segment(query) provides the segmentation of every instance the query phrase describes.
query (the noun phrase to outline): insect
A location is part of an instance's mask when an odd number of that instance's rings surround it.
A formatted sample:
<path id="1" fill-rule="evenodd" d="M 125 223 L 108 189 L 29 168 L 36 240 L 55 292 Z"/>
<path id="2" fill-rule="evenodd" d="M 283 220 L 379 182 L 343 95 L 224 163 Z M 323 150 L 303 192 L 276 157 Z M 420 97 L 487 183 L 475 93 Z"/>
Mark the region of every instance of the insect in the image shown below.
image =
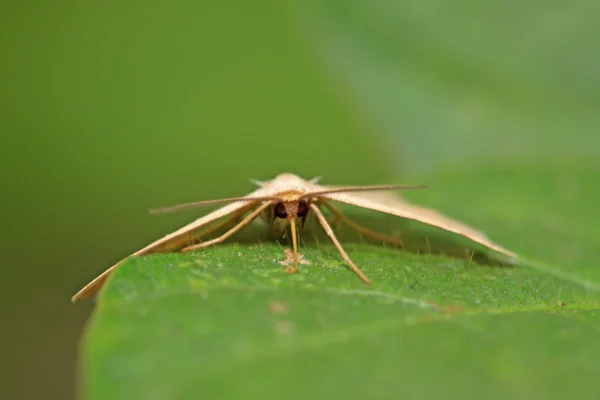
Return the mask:
<path id="1" fill-rule="evenodd" d="M 372 195 L 379 191 L 423 189 L 428 186 L 385 185 L 334 187 L 320 185 L 317 178 L 308 181 L 290 173 L 284 173 L 267 182 L 252 181 L 260 187 L 246 196 L 188 203 L 159 209 L 151 210 L 152 213 L 170 212 L 195 207 L 222 204 L 226 205 L 196 220 L 176 231 L 150 244 L 109 268 L 73 296 L 73 302 L 93 295 L 102 287 L 109 275 L 129 257 L 163 252 L 178 251 L 185 252 L 203 248 L 220 243 L 260 216 L 270 223 L 274 234 L 285 235 L 290 231 L 292 242 L 294 263 L 286 268 L 286 272 L 293 273 L 299 269 L 298 237 L 305 225 L 308 218 L 314 215 L 348 265 L 363 282 L 370 283 L 369 279 L 350 258 L 338 240 L 322 209 L 327 209 L 339 220 L 362 233 L 383 241 L 402 245 L 399 239 L 376 232 L 360 225 L 340 212 L 329 202 L 340 202 L 425 223 L 466 237 L 487 247 L 514 258 L 515 254 L 490 241 L 484 234 L 460 222 L 445 216 L 436 211 L 411 204 L 396 197 L 377 197 Z M 221 229 L 228 229 L 221 235 L 213 239 L 192 244 Z M 203 231 L 202 229 L 219 220 L 223 220 L 215 226 Z"/>

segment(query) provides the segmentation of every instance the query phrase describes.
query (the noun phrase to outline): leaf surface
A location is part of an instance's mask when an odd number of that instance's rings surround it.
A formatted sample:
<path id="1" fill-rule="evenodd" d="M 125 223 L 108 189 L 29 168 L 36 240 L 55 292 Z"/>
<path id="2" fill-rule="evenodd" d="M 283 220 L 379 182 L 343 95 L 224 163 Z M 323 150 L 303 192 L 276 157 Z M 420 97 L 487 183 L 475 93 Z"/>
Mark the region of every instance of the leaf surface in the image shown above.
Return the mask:
<path id="1" fill-rule="evenodd" d="M 411 398 L 559 398 L 588 395 L 594 390 L 600 346 L 596 343 L 600 334 L 597 260 L 597 229 L 589 219 L 560 213 L 563 197 L 553 184 L 558 172 L 543 167 L 539 172 L 506 171 L 491 181 L 489 171 L 442 176 L 433 191 L 411 196 L 460 217 L 477 226 L 486 226 L 487 234 L 535 261 L 536 269 L 526 263 L 513 267 L 418 251 L 421 241 L 448 249 L 465 249 L 465 242 L 433 230 L 356 210 L 352 216 L 380 229 L 395 232 L 400 229 L 410 251 L 361 242 L 360 238 L 341 228 L 347 251 L 374 283 L 367 287 L 346 267 L 334 247 L 319 235 L 305 242 L 301 252 L 311 264 L 302 266 L 297 275 L 287 275 L 282 264 L 286 244 L 266 241 L 256 226 L 232 243 L 189 254 L 154 255 L 132 259 L 117 271 L 102 294 L 84 345 L 89 398 L 278 398 L 386 397 L 407 396 Z M 584 199 L 597 194 L 585 184 L 586 173 L 576 169 L 568 176 L 582 210 L 594 204 Z M 505 190 L 516 182 L 522 183 L 521 202 L 503 201 Z M 474 186 L 486 195 L 476 196 L 467 189 Z M 533 199 L 545 197 L 542 208 Z M 448 193 L 455 188 L 442 202 L 439 193 Z"/>

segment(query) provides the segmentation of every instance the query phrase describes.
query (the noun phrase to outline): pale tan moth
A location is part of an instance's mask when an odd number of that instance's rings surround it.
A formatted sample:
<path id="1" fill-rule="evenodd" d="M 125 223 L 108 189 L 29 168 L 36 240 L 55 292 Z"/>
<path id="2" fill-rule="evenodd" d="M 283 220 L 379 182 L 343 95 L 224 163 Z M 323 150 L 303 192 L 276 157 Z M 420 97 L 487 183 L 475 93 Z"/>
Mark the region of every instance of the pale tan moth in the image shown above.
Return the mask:
<path id="1" fill-rule="evenodd" d="M 286 267 L 286 272 L 293 273 L 299 269 L 298 237 L 309 215 L 314 214 L 342 257 L 354 272 L 366 283 L 371 282 L 349 257 L 338 240 L 330 224 L 322 212 L 322 208 L 328 209 L 337 219 L 362 233 L 383 241 L 395 244 L 402 244 L 397 238 L 373 231 L 360 225 L 343 214 L 329 202 L 339 202 L 381 212 L 431 225 L 460 235 L 494 250 L 512 257 L 517 255 L 489 240 L 484 234 L 460 222 L 445 216 L 436 211 L 411 204 L 397 197 L 386 197 L 373 192 L 381 191 L 421 189 L 427 186 L 386 185 L 335 187 L 318 185 L 318 177 L 308 181 L 289 173 L 284 173 L 267 182 L 252 181 L 260 188 L 245 196 L 182 204 L 150 211 L 156 213 L 171 212 L 193 207 L 230 203 L 137 251 L 130 256 L 140 256 L 154 253 L 178 251 L 186 252 L 221 243 L 259 216 L 265 219 L 271 226 L 274 234 L 285 234 L 288 228 L 291 233 L 294 261 L 294 265 Z M 125 261 L 128 257 L 108 269 L 73 296 L 72 301 L 76 301 L 93 295 L 101 288 L 110 274 Z M 191 244 L 200 240 L 221 229 L 228 228 L 226 232 L 215 238 L 195 244 Z M 202 233 L 201 229 L 220 219 L 225 219 Z"/>

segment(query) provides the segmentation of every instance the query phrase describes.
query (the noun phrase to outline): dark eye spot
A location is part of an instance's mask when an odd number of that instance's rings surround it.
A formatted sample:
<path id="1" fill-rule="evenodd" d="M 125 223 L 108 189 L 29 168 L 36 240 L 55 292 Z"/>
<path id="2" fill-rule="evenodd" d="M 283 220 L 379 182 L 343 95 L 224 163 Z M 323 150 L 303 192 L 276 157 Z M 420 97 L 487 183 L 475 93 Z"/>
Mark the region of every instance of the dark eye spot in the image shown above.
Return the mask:
<path id="1" fill-rule="evenodd" d="M 287 216 L 287 211 L 284 204 L 281 202 L 279 202 L 274 205 L 274 215 L 279 218 L 286 218 Z"/>
<path id="2" fill-rule="evenodd" d="M 301 218 L 305 217 L 307 215 L 309 208 L 307 201 L 303 200 L 300 200 L 298 204 L 298 207 L 297 216 Z"/>

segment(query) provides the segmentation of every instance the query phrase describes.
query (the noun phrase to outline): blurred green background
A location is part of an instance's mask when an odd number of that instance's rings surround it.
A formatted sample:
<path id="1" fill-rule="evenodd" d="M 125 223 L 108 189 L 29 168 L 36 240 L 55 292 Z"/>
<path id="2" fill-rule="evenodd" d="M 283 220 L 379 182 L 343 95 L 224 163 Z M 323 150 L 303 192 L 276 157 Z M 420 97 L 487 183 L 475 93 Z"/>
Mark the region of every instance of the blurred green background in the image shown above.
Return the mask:
<path id="1" fill-rule="evenodd" d="M 254 2 L 106 2 L 96 4 L 64 1 L 27 3 L 5 2 L 0 6 L 0 114 L 2 250 L 0 283 L 3 345 L 0 369 L 3 398 L 73 398 L 76 391 L 77 343 L 93 302 L 71 305 L 68 299 L 84 284 L 115 261 L 189 220 L 189 216 L 148 217 L 148 208 L 181 202 L 242 194 L 251 189 L 248 178 L 268 179 L 285 170 L 308 178 L 322 174 L 327 184 L 354 184 L 396 182 L 419 183 L 452 171 L 488 171 L 482 179 L 495 179 L 494 172 L 521 165 L 586 171 L 588 185 L 598 185 L 600 144 L 600 53 L 597 49 L 599 5 L 594 1 L 557 2 L 329 1 L 284 2 L 259 0 Z"/>

